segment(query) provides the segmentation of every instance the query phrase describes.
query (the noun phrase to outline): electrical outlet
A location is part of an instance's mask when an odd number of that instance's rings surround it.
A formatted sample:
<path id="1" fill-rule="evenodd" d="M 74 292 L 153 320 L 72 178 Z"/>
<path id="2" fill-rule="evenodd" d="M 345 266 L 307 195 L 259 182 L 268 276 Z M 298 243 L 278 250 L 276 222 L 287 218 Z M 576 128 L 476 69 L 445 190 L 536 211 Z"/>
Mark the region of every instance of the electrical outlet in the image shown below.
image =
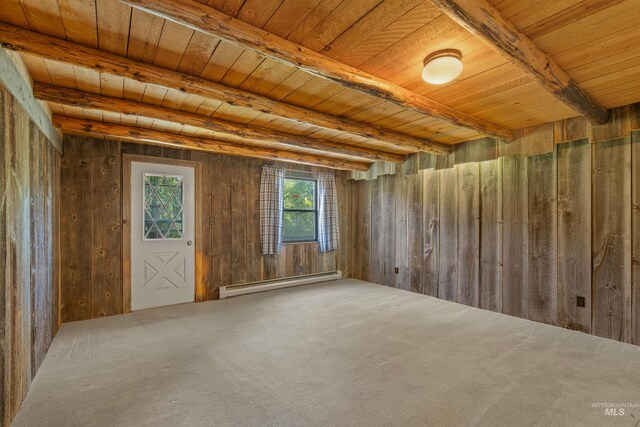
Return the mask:
<path id="1" fill-rule="evenodd" d="M 214 221 L 215 223 L 214 217 L 209 217 L 209 225 L 214 225 Z"/>
<path id="2" fill-rule="evenodd" d="M 395 267 L 395 274 L 398 274 L 399 272 L 399 268 L 397 267 Z"/>
<path id="3" fill-rule="evenodd" d="M 577 307 L 579 307 L 584 308 L 586 305 L 586 298 L 583 296 L 577 296 L 576 301 Z"/>

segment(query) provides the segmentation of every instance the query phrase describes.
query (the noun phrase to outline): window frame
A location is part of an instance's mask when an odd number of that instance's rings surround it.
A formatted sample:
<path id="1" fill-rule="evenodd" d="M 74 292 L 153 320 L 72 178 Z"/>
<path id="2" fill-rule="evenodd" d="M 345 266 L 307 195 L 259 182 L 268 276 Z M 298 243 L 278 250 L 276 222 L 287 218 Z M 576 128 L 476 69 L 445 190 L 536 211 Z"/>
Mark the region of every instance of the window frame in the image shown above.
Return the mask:
<path id="1" fill-rule="evenodd" d="M 318 179 L 313 177 L 305 177 L 285 175 L 284 179 L 304 181 L 311 181 L 314 185 L 314 209 L 288 209 L 284 207 L 284 190 L 283 193 L 283 198 L 282 202 L 283 212 L 283 219 L 286 212 L 314 212 L 314 239 L 296 240 L 288 240 L 285 235 L 284 223 L 282 229 L 282 239 L 284 244 L 293 244 L 314 243 L 318 243 L 318 225 L 318 214 L 319 216 L 318 207 Z"/>

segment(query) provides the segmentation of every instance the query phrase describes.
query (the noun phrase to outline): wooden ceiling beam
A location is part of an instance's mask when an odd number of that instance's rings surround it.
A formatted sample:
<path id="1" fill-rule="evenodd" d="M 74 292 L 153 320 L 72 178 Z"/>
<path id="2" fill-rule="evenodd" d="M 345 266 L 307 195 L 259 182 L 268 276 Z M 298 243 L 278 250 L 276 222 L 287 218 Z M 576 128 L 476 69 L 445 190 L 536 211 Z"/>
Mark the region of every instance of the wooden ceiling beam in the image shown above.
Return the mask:
<path id="1" fill-rule="evenodd" d="M 183 25 L 200 32 L 224 39 L 239 46 L 253 50 L 269 58 L 295 66 L 304 71 L 336 83 L 346 88 L 351 89 L 389 101 L 401 107 L 444 120 L 455 125 L 475 130 L 483 134 L 507 141 L 513 141 L 515 137 L 512 131 L 487 121 L 459 111 L 411 91 L 393 83 L 332 59 L 298 44 L 282 38 L 218 11 L 212 7 L 204 5 L 192 0 L 177 1 L 173 0 L 119 0 L 124 3 L 152 14 Z"/>
<path id="2" fill-rule="evenodd" d="M 431 152 L 437 154 L 448 154 L 451 150 L 450 146 L 432 141 L 396 132 L 374 125 L 331 115 L 296 106 L 238 89 L 210 81 L 184 73 L 155 66 L 75 43 L 31 31 L 0 22 L 0 42 L 5 48 L 16 51 L 29 53 L 37 56 L 135 80 L 147 84 L 153 84 L 187 93 L 215 99 L 237 106 L 251 109 L 277 116 L 300 123 L 341 131 L 367 138 L 378 140 L 397 148 Z"/>
<path id="3" fill-rule="evenodd" d="M 524 34 L 520 31 L 486 0 L 433 0 L 439 8 L 456 22 L 478 37 L 482 39 L 490 46 L 499 52 L 507 56 L 511 61 L 537 80 L 543 87 L 572 109 L 583 116 L 593 125 L 602 125 L 608 120 L 609 114 L 607 110 L 583 91 L 557 63 Z"/>
<path id="4" fill-rule="evenodd" d="M 255 146 L 220 141 L 210 138 L 190 136 L 145 128 L 78 118 L 54 114 L 52 120 L 54 125 L 62 129 L 63 133 L 79 135 L 88 135 L 92 136 L 101 135 L 108 138 L 139 144 L 167 146 L 173 148 L 203 151 L 235 156 L 249 157 L 291 162 L 337 169 L 367 171 L 370 164 L 308 154 Z"/>
<path id="5" fill-rule="evenodd" d="M 327 140 L 280 132 L 269 128 L 240 124 L 210 117 L 154 105 L 91 93 L 63 87 L 56 87 L 34 81 L 33 91 L 36 98 L 43 101 L 82 108 L 86 108 L 112 112 L 129 116 L 139 116 L 203 128 L 223 134 L 236 136 L 271 143 L 285 144 L 297 148 L 312 149 L 339 155 L 351 156 L 374 161 L 386 161 L 396 163 L 402 163 L 405 159 L 404 155 L 386 152 Z"/>

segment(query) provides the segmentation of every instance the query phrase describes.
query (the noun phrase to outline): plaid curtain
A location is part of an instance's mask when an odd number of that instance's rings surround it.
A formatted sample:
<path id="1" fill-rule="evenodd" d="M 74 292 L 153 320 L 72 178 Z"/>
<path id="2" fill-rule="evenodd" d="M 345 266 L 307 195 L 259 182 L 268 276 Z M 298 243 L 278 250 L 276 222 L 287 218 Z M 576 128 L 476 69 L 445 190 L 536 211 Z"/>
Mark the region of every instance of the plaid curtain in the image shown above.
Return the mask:
<path id="1" fill-rule="evenodd" d="M 318 174 L 318 197 L 319 203 L 318 208 L 319 216 L 318 221 L 320 250 L 323 252 L 334 250 L 338 248 L 339 244 L 338 210 L 336 186 L 335 181 L 335 175 L 331 173 L 322 172 Z"/>
<path id="2" fill-rule="evenodd" d="M 277 254 L 281 252 L 283 241 L 282 237 L 283 215 L 283 195 L 285 170 L 268 165 L 263 167 L 261 179 L 260 196 L 260 230 L 262 249 L 262 254 Z"/>

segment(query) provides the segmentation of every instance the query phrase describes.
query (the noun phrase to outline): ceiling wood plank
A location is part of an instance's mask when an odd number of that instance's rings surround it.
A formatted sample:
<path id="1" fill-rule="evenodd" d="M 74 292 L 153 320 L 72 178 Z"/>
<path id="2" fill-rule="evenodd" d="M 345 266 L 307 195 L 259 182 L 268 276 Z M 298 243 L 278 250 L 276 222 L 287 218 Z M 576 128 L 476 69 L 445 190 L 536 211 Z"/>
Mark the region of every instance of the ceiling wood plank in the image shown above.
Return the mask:
<path id="1" fill-rule="evenodd" d="M 336 169 L 367 171 L 370 164 L 288 151 L 220 141 L 210 138 L 190 136 L 133 126 L 77 118 L 61 115 L 53 115 L 53 123 L 66 134 L 87 135 L 95 136 L 100 135 L 110 138 L 139 144 L 169 146 L 169 147 L 212 152 L 229 155 L 268 159 L 320 166 Z"/>
<path id="2" fill-rule="evenodd" d="M 524 34 L 505 18 L 487 0 L 433 0 L 446 14 L 473 34 L 482 39 L 495 49 L 508 57 L 518 66 L 533 77 L 547 90 L 579 114 L 585 116 L 592 125 L 600 125 L 606 122 L 609 116 L 607 110 L 583 91 L 557 63 Z"/>
<path id="3" fill-rule="evenodd" d="M 59 61 L 150 84 L 181 91 L 185 93 L 221 100 L 235 106 L 256 110 L 262 113 L 280 116 L 299 123 L 333 129 L 385 142 L 403 149 L 409 148 L 441 154 L 450 153 L 450 147 L 443 144 L 391 131 L 378 126 L 331 115 L 292 105 L 235 88 L 226 86 L 184 73 L 147 64 L 107 52 L 41 34 L 0 22 L 0 42 L 8 49 L 28 53 L 55 61 Z"/>
<path id="4" fill-rule="evenodd" d="M 292 64 L 305 71 L 348 88 L 355 89 L 363 93 L 391 101 L 401 106 L 421 113 L 440 118 L 456 125 L 473 129 L 487 135 L 510 141 L 514 139 L 513 132 L 500 126 L 459 111 L 410 91 L 397 85 L 332 59 L 305 47 L 284 39 L 213 9 L 191 0 L 179 2 L 168 0 L 119 0 L 124 3 L 213 36 L 223 38 L 240 46 L 257 51 L 268 57 Z"/>
<path id="5" fill-rule="evenodd" d="M 397 163 L 404 162 L 405 157 L 401 155 L 322 139 L 310 138 L 305 136 L 286 133 L 264 127 L 254 126 L 248 126 L 173 109 L 117 98 L 104 96 L 62 87 L 57 87 L 41 83 L 35 82 L 33 90 L 37 99 L 64 105 L 112 112 L 132 116 L 138 116 L 178 123 L 182 125 L 189 125 L 213 131 L 217 133 L 226 134 L 271 143 L 284 144 L 299 148 L 319 150 L 340 155 L 351 156 L 376 161 L 387 161 Z"/>

